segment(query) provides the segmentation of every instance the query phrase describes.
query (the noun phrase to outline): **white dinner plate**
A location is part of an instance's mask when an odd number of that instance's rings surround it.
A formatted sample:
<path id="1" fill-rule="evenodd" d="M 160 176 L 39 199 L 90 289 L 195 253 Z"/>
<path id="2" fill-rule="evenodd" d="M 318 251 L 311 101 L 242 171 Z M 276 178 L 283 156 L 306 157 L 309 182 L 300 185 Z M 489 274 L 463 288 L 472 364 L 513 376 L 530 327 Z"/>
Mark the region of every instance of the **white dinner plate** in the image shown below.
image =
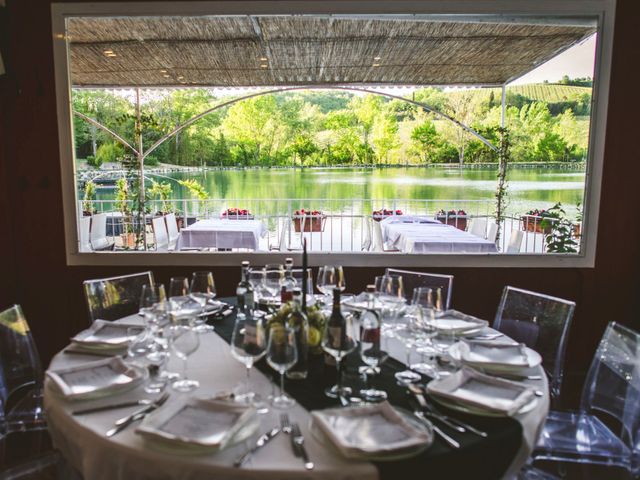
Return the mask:
<path id="1" fill-rule="evenodd" d="M 128 323 L 123 323 L 101 320 L 94 321 L 90 328 L 84 330 L 71 338 L 72 344 L 78 345 L 85 349 L 106 350 L 116 350 L 126 348 L 129 342 L 135 337 L 128 335 L 128 328 L 135 328 L 139 335 L 144 329 L 144 325 Z"/>
<path id="2" fill-rule="evenodd" d="M 460 350 L 460 342 L 454 344 L 449 348 L 448 352 L 453 360 L 488 372 L 499 373 L 513 373 L 520 372 L 527 369 L 539 366 L 542 362 L 542 358 L 538 352 L 527 347 L 523 348 L 529 365 L 523 366 L 508 364 L 502 364 L 494 362 L 470 361 L 463 359 Z"/>

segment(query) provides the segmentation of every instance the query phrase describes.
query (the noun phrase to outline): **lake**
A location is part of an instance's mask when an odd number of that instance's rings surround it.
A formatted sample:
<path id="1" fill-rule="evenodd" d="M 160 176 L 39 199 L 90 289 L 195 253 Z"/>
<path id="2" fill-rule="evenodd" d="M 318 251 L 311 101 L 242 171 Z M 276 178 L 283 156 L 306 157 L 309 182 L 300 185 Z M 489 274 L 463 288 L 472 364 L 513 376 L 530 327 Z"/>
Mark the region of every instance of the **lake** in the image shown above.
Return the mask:
<path id="1" fill-rule="evenodd" d="M 173 184 L 173 198 L 190 198 L 189 191 L 174 180 L 191 178 L 197 180 L 206 188 L 210 198 L 222 200 L 212 202 L 213 208 L 231 206 L 250 209 L 259 214 L 285 214 L 288 208 L 301 208 L 329 211 L 369 212 L 374 209 L 394 207 L 412 210 L 419 204 L 429 204 L 429 208 L 464 208 L 480 214 L 492 212 L 496 185 L 496 169 L 420 168 L 393 167 L 378 169 L 335 168 L 222 170 L 207 170 L 195 172 L 175 172 L 164 175 L 150 175 L 157 180 L 168 181 Z M 515 168 L 508 170 L 508 213 L 518 214 L 534 208 L 547 208 L 560 201 L 572 217 L 575 213 L 577 203 L 583 200 L 585 175 L 584 171 L 558 168 Z M 98 199 L 113 199 L 113 189 L 98 189 Z M 312 199 L 305 201 L 297 201 L 290 207 L 284 199 Z M 258 202 L 258 199 L 272 199 L 278 201 Z"/>

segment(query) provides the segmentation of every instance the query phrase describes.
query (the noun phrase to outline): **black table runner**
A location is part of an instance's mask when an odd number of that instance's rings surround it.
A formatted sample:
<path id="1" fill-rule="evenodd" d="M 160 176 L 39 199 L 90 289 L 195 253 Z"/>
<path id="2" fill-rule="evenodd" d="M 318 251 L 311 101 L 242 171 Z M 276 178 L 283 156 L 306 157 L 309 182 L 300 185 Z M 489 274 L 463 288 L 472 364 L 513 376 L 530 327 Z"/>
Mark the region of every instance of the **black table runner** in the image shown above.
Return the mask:
<path id="1" fill-rule="evenodd" d="M 398 461 L 374 462 L 379 471 L 381 480 L 395 479 L 399 476 L 409 475 L 413 478 L 494 480 L 501 478 L 514 458 L 522 443 L 522 426 L 517 420 L 510 418 L 496 418 L 464 415 L 458 412 L 449 412 L 454 416 L 487 432 L 489 437 L 483 438 L 470 433 L 461 434 L 435 422 L 461 444 L 461 449 L 453 449 L 436 436 L 433 445 L 423 453 L 413 458 Z M 285 380 L 285 391 L 308 411 L 339 406 L 339 400 L 328 398 L 324 393 L 324 389 L 336 383 L 336 368 L 325 365 L 323 356 L 310 357 L 308 378 L 302 380 Z M 404 369 L 406 365 L 390 357 L 381 367 L 381 373 L 371 378 L 371 385 L 386 391 L 391 404 L 411 411 L 410 398 L 405 388 L 398 385 L 394 377 L 395 373 Z M 356 351 L 346 357 L 343 363 L 344 385 L 353 387 L 355 395 L 364 384 L 358 373 L 358 367 L 363 365 Z M 210 321 L 216 331 L 226 342 L 230 342 L 236 316 L 235 312 L 223 319 Z M 267 365 L 263 359 L 254 366 L 275 382 L 279 382 L 279 375 Z M 220 298 L 226 302 L 235 305 L 235 298 Z"/>

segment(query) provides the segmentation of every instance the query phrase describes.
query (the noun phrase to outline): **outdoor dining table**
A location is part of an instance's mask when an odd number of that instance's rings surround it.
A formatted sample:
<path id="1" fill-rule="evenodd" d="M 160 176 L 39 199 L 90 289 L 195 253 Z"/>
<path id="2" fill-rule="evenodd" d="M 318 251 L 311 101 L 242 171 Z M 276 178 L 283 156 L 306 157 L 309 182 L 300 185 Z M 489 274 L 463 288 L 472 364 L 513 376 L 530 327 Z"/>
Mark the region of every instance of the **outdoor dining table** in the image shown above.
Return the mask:
<path id="1" fill-rule="evenodd" d="M 71 415 L 73 410 L 147 397 L 141 386 L 113 397 L 72 402 L 64 399 L 56 393 L 49 379 L 45 384 L 45 408 L 53 442 L 70 464 L 81 473 L 86 480 L 200 479 L 223 478 L 305 479 L 358 480 L 425 477 L 486 479 L 509 478 L 519 470 L 528 457 L 549 409 L 548 383 L 541 367 L 532 368 L 530 374 L 540 375 L 541 379 L 526 381 L 544 392 L 531 410 L 513 417 L 487 417 L 453 413 L 461 419 L 487 432 L 486 439 L 467 432 L 455 435 L 462 447 L 454 450 L 437 437 L 428 449 L 416 456 L 406 459 L 374 462 L 344 459 L 329 443 L 310 430 L 310 410 L 339 406 L 338 401 L 324 396 L 324 388 L 334 383 L 336 378 L 335 368 L 326 366 L 321 356 L 310 361 L 309 377 L 304 380 L 286 382 L 285 390 L 296 399 L 296 405 L 287 411 L 292 421 L 299 423 L 309 455 L 316 468 L 305 471 L 302 459 L 293 454 L 289 439 L 282 434 L 256 453 L 240 468 L 234 468 L 233 461 L 255 443 L 257 436 L 279 424 L 279 414 L 283 411 L 272 408 L 261 417 L 261 426 L 251 439 L 212 453 L 186 454 L 157 448 L 135 432 L 135 425 L 110 438 L 104 436 L 116 420 L 133 409 L 110 410 L 86 415 Z M 189 375 L 200 381 L 200 388 L 189 394 L 172 392 L 167 405 L 185 395 L 208 397 L 231 390 L 245 378 L 245 367 L 231 356 L 229 343 L 236 315 L 213 321 L 215 332 L 201 334 L 199 348 L 189 359 Z M 405 368 L 398 359 L 405 358 L 403 347 L 391 339 L 388 348 L 391 356 L 382 366 L 381 373 L 373 377 L 373 385 L 387 391 L 390 403 L 399 408 L 410 410 L 409 397 L 405 389 L 395 382 L 394 373 Z M 262 360 L 250 376 L 253 389 L 267 396 L 274 391 L 275 373 Z M 82 364 L 100 357 L 62 352 L 53 358 L 48 369 L 58 369 Z M 361 364 L 356 351 L 346 358 L 345 381 L 356 389 L 361 380 L 357 372 Z M 136 316 L 130 316 L 125 321 L 142 321 Z M 174 370 L 179 366 L 170 361 L 168 367 Z"/>
<path id="2" fill-rule="evenodd" d="M 176 245 L 176 250 L 214 248 L 223 249 L 244 248 L 258 251 L 260 239 L 267 234 L 267 229 L 263 222 L 258 220 L 230 219 L 207 219 L 198 221 L 192 225 L 181 230 Z"/>
<path id="3" fill-rule="evenodd" d="M 409 221 L 400 219 L 400 218 L 387 218 L 381 222 L 383 240 L 389 245 L 405 253 L 496 253 L 497 249 L 495 243 L 449 225 L 432 220 Z"/>

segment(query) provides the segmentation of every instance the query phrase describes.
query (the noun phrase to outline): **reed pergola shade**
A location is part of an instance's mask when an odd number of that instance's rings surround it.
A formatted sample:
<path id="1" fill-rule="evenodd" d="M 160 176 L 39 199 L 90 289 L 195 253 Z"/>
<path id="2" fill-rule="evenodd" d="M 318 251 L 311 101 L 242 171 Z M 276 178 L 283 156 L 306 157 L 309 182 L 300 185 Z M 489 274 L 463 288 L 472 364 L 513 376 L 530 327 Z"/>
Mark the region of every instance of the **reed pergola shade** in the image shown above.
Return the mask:
<path id="1" fill-rule="evenodd" d="M 595 32 L 592 22 L 510 22 L 407 16 L 377 18 L 369 17 L 296 16 L 111 17 L 76 17 L 67 19 L 72 85 L 80 87 L 150 86 L 204 86 L 227 87 L 317 85 L 501 85 L 527 72 Z"/>

